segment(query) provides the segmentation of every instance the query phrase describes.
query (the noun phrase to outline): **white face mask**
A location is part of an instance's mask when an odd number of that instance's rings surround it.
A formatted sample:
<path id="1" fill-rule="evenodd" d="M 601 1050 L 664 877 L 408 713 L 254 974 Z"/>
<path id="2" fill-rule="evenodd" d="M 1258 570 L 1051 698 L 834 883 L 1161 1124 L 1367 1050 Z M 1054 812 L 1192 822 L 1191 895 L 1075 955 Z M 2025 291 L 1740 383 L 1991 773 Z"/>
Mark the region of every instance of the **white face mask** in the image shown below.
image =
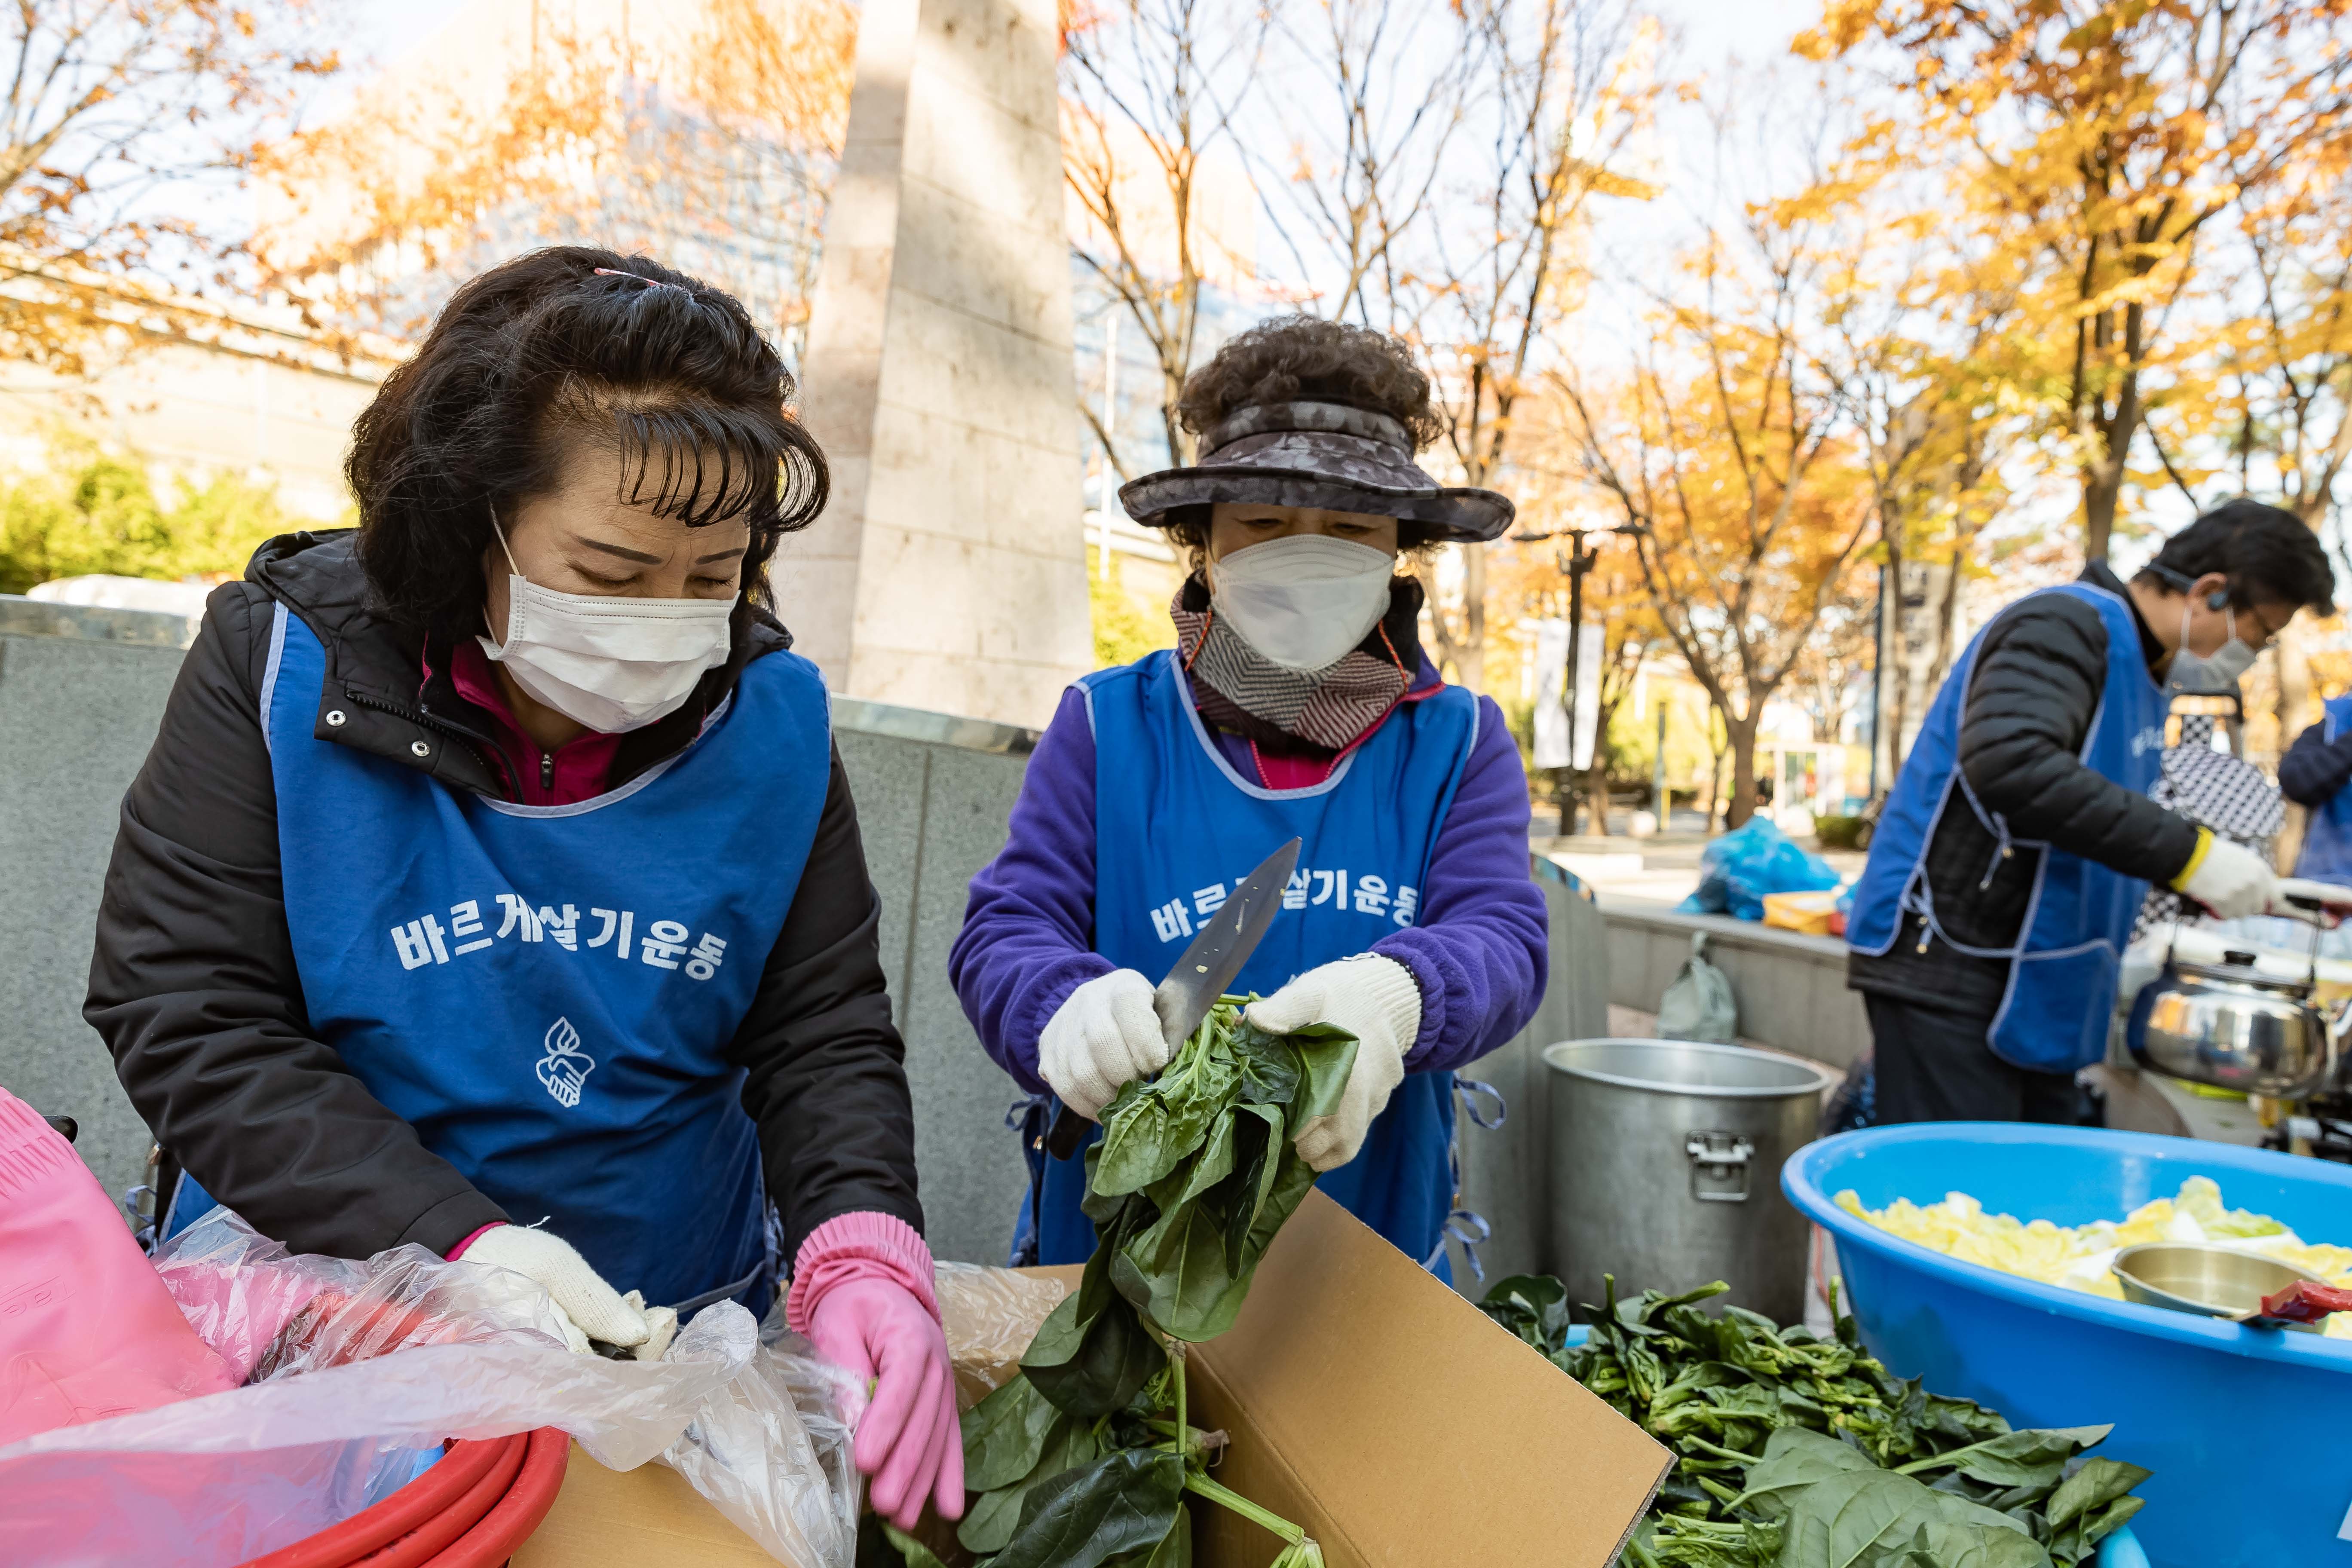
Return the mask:
<path id="1" fill-rule="evenodd" d="M 622 597 L 566 594 L 533 584 L 522 575 L 494 519 L 494 528 L 509 562 L 509 615 L 503 646 L 486 636 L 478 639 L 490 660 L 503 665 L 523 690 L 539 701 L 598 732 L 633 731 L 661 720 L 683 704 L 707 669 L 723 664 L 730 655 L 732 600 Z"/>
<path id="2" fill-rule="evenodd" d="M 1326 669 L 1357 647 L 1389 610 L 1395 558 L 1385 551 L 1321 534 L 1302 534 L 1249 546 L 1215 560 L 1210 567 L 1213 605 L 1251 646 L 1277 666 L 1309 673 Z"/>
<path id="3" fill-rule="evenodd" d="M 2181 626 L 2181 639 L 2168 668 L 2168 680 L 2171 690 L 2183 693 L 2221 695 L 2235 691 L 2240 678 L 2255 663 L 2259 650 L 2236 636 L 2233 611 L 2224 608 L 2229 638 L 2212 655 L 2196 656 L 2188 647 L 2191 611 L 2185 605 Z"/>

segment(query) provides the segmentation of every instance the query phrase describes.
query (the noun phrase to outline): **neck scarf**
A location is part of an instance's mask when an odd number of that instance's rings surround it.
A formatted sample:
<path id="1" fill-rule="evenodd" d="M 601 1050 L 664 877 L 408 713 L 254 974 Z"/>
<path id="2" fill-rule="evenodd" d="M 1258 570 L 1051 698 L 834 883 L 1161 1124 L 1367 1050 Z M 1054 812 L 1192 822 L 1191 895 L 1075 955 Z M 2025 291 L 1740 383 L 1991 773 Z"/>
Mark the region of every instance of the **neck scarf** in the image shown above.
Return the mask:
<path id="1" fill-rule="evenodd" d="M 1391 584 L 1390 611 L 1357 647 L 1324 671 L 1310 673 L 1288 669 L 1269 660 L 1212 611 L 1209 590 L 1196 573 L 1181 585 L 1170 609 L 1179 637 L 1179 659 L 1192 677 L 1196 703 L 1204 720 L 1247 737 L 1268 751 L 1286 755 L 1329 756 L 1352 744 L 1386 716 L 1412 684 L 1421 662 L 1416 623 L 1424 595 L 1418 580 L 1401 576 Z"/>

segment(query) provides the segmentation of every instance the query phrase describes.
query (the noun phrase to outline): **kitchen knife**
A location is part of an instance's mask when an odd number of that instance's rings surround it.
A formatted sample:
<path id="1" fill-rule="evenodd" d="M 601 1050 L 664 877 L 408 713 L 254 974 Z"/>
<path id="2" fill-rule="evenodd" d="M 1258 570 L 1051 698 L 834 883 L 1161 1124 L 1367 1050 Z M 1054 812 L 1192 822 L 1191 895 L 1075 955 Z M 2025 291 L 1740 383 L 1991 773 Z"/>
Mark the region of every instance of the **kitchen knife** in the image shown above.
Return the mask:
<path id="1" fill-rule="evenodd" d="M 1194 938 L 1154 991 L 1154 1008 L 1171 1052 L 1195 1031 L 1243 968 L 1282 907 L 1281 900 L 1301 852 L 1302 841 L 1295 837 L 1276 850 L 1239 884 Z M 1058 1102 L 1046 1141 L 1047 1152 L 1058 1160 L 1071 1158 L 1084 1144 L 1090 1122 Z"/>

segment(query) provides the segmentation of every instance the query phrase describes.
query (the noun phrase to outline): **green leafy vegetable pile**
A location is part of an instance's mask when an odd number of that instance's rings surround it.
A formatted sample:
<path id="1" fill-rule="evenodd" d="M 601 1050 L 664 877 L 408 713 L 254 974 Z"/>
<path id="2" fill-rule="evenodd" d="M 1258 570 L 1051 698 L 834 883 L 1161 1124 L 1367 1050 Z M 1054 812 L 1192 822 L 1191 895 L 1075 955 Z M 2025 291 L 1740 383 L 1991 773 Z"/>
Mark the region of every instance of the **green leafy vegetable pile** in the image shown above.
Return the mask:
<path id="1" fill-rule="evenodd" d="M 1864 1351 L 1853 1318 L 1840 1313 L 1834 1340 L 1733 1306 L 1712 1317 L 1695 1305 L 1727 1289 L 1720 1281 L 1675 1296 L 1652 1291 L 1621 1302 L 1611 1277 L 1584 1345 L 1565 1344 L 1571 1318 L 1561 1282 L 1545 1275 L 1501 1279 L 1481 1303 L 1486 1312 L 1676 1452 L 1677 1462 L 1623 1554 L 1632 1568 L 2075 1568 L 2142 1506 L 2129 1492 L 2150 1472 L 2126 1462 L 2076 1456 L 2106 1436 L 2109 1426 L 2013 1431 L 2000 1415 L 1970 1401 L 1924 1393 L 1918 1380 L 1898 1380 Z"/>
<path id="2" fill-rule="evenodd" d="M 1188 1568 L 1192 1558 L 1186 1492 L 1235 1510 L 1285 1541 L 1273 1568 L 1321 1568 L 1321 1552 L 1301 1529 L 1217 1484 L 1205 1467 L 1218 1437 L 1187 1425 L 1183 1350 L 1232 1326 L 1262 1256 L 1317 1178 L 1291 1142 L 1308 1120 L 1335 1111 L 1358 1049 L 1354 1036 L 1325 1025 L 1278 1037 L 1255 1029 L 1241 1015 L 1248 998 L 1223 998 L 1154 1081 L 1129 1083 L 1104 1111 L 1105 1138 L 1087 1152 L 1088 1195 L 1083 1205 L 1099 1238 L 1077 1289 L 1042 1324 L 1013 1378 L 963 1416 L 967 1487 L 975 1493 L 956 1538 L 986 1568 Z M 936 1568 L 937 1556 L 892 1530 L 887 1533 L 912 1568 Z"/>

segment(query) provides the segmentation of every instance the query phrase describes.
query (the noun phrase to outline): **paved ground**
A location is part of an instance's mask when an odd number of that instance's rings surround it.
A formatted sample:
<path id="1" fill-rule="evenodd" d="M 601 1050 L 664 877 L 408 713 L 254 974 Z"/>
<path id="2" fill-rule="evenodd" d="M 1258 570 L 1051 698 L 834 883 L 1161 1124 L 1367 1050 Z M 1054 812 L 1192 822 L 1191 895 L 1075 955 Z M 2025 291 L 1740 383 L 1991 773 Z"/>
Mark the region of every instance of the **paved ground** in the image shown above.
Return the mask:
<path id="1" fill-rule="evenodd" d="M 1639 837 L 1617 831 L 1606 837 L 1586 834 L 1567 837 L 1537 835 L 1530 839 L 1534 851 L 1551 857 L 1602 894 L 1666 903 L 1677 902 L 1696 889 L 1702 855 L 1710 840 L 1697 814 L 1677 812 L 1672 831 Z M 1859 874 L 1866 857 L 1860 851 L 1824 849 L 1811 837 L 1798 841 L 1807 849 L 1821 855 L 1844 877 Z M 1624 814 L 1612 814 L 1612 828 L 1622 826 Z"/>

